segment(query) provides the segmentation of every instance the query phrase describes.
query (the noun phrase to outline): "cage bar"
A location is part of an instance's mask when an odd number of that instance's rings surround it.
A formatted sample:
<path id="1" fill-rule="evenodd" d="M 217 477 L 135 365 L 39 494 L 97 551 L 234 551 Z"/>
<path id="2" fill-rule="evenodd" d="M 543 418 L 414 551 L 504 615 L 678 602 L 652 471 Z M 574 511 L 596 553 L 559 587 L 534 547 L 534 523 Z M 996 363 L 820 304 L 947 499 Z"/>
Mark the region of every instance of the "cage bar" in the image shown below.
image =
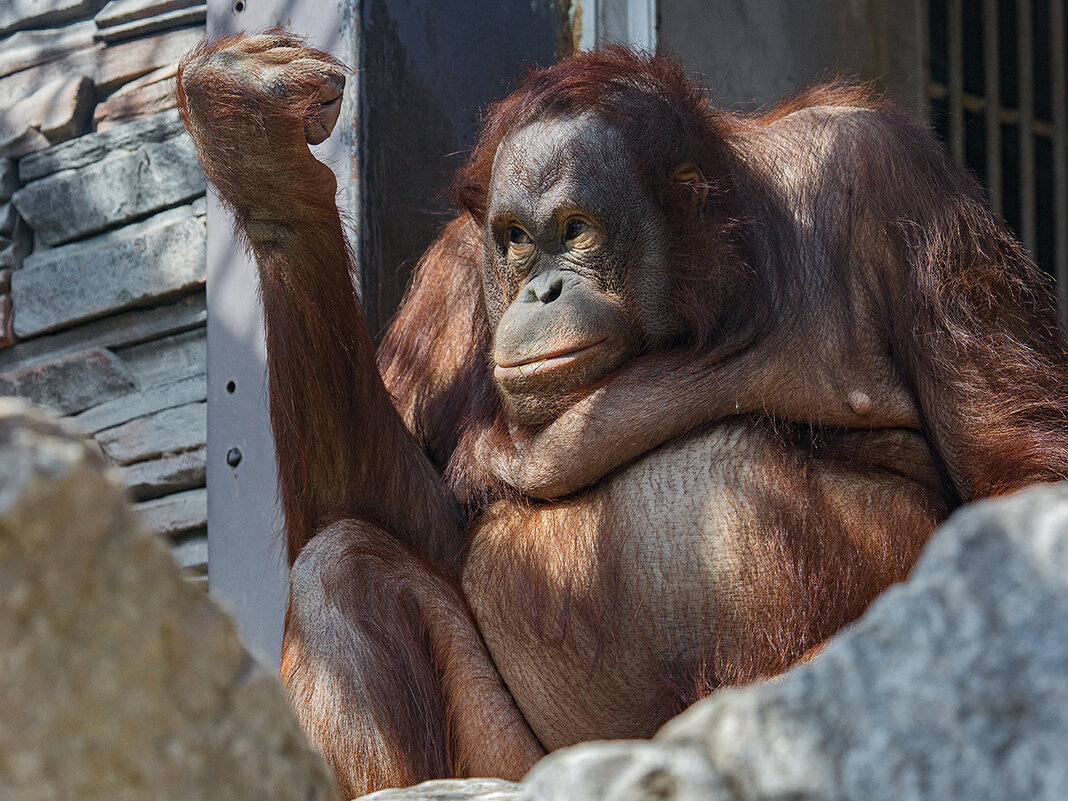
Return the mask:
<path id="1" fill-rule="evenodd" d="M 950 152 L 953 158 L 959 162 L 964 161 L 964 119 L 962 99 L 963 93 L 963 43 L 962 0 L 949 0 L 947 9 L 948 31 L 947 56 L 948 65 L 948 120 Z"/>
<path id="2" fill-rule="evenodd" d="M 983 47 L 984 59 L 984 110 L 986 146 L 985 161 L 987 195 L 992 209 L 1000 215 L 1002 211 L 1001 199 L 1002 194 L 1001 147 L 1000 91 L 999 81 L 997 0 L 984 0 L 982 13 L 984 37 Z"/>

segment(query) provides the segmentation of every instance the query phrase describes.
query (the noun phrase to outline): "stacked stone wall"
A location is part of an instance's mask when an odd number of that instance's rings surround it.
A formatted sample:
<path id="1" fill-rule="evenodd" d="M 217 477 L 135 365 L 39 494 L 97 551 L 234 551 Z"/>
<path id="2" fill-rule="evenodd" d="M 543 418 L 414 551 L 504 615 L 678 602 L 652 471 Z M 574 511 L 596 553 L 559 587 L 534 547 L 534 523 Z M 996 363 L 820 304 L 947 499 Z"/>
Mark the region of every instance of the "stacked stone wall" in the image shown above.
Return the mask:
<path id="1" fill-rule="evenodd" d="M 114 464 L 150 528 L 167 537 L 178 560 L 196 579 L 206 580 L 207 557 L 205 467 L 206 420 L 205 183 L 173 103 L 176 60 L 203 38 L 206 6 L 194 0 L 9 0 L 0 4 L 0 300 L 0 395 L 16 395 L 44 404 L 93 437 Z"/>

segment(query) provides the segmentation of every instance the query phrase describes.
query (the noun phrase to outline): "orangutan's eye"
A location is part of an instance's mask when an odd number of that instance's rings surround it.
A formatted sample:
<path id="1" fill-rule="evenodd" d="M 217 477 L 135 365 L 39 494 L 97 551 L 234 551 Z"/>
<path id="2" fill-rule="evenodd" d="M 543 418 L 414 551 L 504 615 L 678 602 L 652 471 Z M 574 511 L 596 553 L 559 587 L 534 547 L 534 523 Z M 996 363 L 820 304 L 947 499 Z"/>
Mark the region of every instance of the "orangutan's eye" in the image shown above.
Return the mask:
<path id="1" fill-rule="evenodd" d="M 533 243 L 531 238 L 527 232 L 518 226 L 512 225 L 508 230 L 508 240 L 510 245 L 522 247 L 532 245 Z"/>
<path id="2" fill-rule="evenodd" d="M 589 229 L 589 224 L 583 220 L 577 219 L 573 219 L 567 222 L 565 233 L 565 241 L 570 241 L 579 237 Z"/>
<path id="3" fill-rule="evenodd" d="M 603 230 L 587 218 L 575 216 L 569 219 L 566 223 L 564 233 L 564 245 L 569 250 L 589 250 L 601 244 L 604 240 Z"/>

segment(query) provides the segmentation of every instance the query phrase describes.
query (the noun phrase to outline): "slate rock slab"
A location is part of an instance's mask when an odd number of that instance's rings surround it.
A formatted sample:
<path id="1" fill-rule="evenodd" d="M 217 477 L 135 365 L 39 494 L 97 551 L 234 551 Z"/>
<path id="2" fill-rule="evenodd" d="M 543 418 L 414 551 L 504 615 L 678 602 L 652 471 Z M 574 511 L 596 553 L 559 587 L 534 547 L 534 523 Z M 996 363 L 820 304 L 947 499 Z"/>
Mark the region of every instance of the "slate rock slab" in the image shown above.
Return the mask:
<path id="1" fill-rule="evenodd" d="M 95 38 L 112 44 L 121 41 L 148 34 L 171 29 L 196 25 L 201 26 L 206 22 L 206 4 L 186 9 L 171 11 L 156 16 L 102 28 L 96 32 Z"/>
<path id="2" fill-rule="evenodd" d="M 13 201 L 20 214 L 43 241 L 53 247 L 83 236 L 118 226 L 149 214 L 193 199 L 206 191 L 204 177 L 196 160 L 194 148 L 188 136 L 180 135 L 164 141 L 144 143 L 138 150 L 115 152 L 92 164 L 77 170 L 65 170 L 29 184 L 14 194 Z"/>
<path id="3" fill-rule="evenodd" d="M 28 96 L 40 86 L 59 77 L 84 76 L 93 81 L 101 96 L 105 96 L 124 84 L 165 65 L 174 63 L 205 37 L 203 28 L 198 26 L 139 38 L 111 46 L 98 43 L 95 47 L 77 51 L 57 59 L 0 78 L 0 98 L 20 98 Z"/>
<path id="4" fill-rule="evenodd" d="M 207 490 L 202 487 L 169 495 L 137 504 L 136 508 L 149 528 L 162 536 L 176 538 L 193 531 L 205 529 L 207 522 Z"/>
<path id="5" fill-rule="evenodd" d="M 106 0 L 5 0 L 0 5 L 0 36 L 22 29 L 34 27 L 39 28 L 79 18 L 90 17 L 105 5 Z"/>
<path id="6" fill-rule="evenodd" d="M 64 356 L 50 362 L 0 374 L 0 394 L 20 397 L 48 407 L 55 412 L 63 414 L 77 413 L 95 405 L 124 396 L 134 388 L 135 382 L 130 372 L 114 354 L 102 348 L 93 348 L 82 352 Z"/>
<path id="7" fill-rule="evenodd" d="M 48 82 L 26 97 L 13 104 L 0 119 L 0 156 L 18 158 L 73 138 L 87 131 L 95 103 L 95 89 L 92 81 L 84 76 L 59 76 Z"/>
<path id="8" fill-rule="evenodd" d="M 145 309 L 138 309 L 103 318 L 54 334 L 23 341 L 13 347 L 0 351 L 0 370 L 7 370 L 35 364 L 98 345 L 111 348 L 119 348 L 204 326 L 206 319 L 205 293 L 201 291 L 171 303 Z"/>
<path id="9" fill-rule="evenodd" d="M 100 432 L 95 436 L 107 455 L 118 464 L 124 465 L 160 456 L 165 453 L 188 450 L 204 445 L 206 441 L 206 402 L 195 402 L 159 411 Z"/>
<path id="10" fill-rule="evenodd" d="M 72 418 L 78 429 L 88 434 L 116 426 L 142 416 L 195 401 L 204 401 L 206 397 L 206 374 L 201 374 L 165 384 L 150 387 L 112 401 L 105 402 L 88 409 Z"/>
<path id="11" fill-rule="evenodd" d="M 206 447 L 199 447 L 192 450 L 179 453 L 167 453 L 156 459 L 142 461 L 120 468 L 121 480 L 135 500 L 145 500 L 172 493 L 204 486 L 206 481 Z"/>
<path id="12" fill-rule="evenodd" d="M 114 128 L 106 132 L 91 133 L 41 152 L 27 156 L 18 163 L 18 171 L 22 183 L 28 183 L 60 171 L 74 169 L 95 163 L 118 150 L 136 151 L 149 142 L 161 142 L 174 137 L 185 131 L 177 111 L 168 111 Z"/>
<path id="13" fill-rule="evenodd" d="M 14 330 L 21 337 L 27 337 L 128 308 L 198 287 L 204 282 L 206 265 L 206 234 L 204 220 L 194 216 L 190 207 L 181 207 L 93 239 L 31 254 L 12 275 L 12 294 L 17 311 Z"/>
<path id="14" fill-rule="evenodd" d="M 21 402 L 0 399 L 0 671 L 5 685 L 0 700 L 0 795 L 21 801 L 132 801 L 143 799 L 195 801 L 326 801 L 337 793 L 319 755 L 307 744 L 279 681 L 252 662 L 238 639 L 232 621 L 202 589 L 182 579 L 162 540 L 147 533 L 101 458 L 72 433 Z"/>
<path id="15" fill-rule="evenodd" d="M 94 112 L 94 124 L 98 132 L 113 130 L 116 126 L 176 107 L 175 89 L 177 65 L 168 65 L 126 85 L 97 106 Z"/>
<path id="16" fill-rule="evenodd" d="M 834 801 L 975 801 L 1011 799 L 1046 801 L 1068 798 L 1068 570 L 1068 483 L 1032 489 L 1002 500 L 977 503 L 954 514 L 929 543 L 910 579 L 881 596 L 855 625 L 836 637 L 815 660 L 763 685 L 715 693 L 666 725 L 652 742 L 588 744 L 555 754 L 540 762 L 523 781 L 530 801 L 618 799 L 778 799 Z"/>
<path id="17" fill-rule="evenodd" d="M 102 29 L 149 18 L 177 10 L 186 8 L 200 4 L 203 0 L 111 0 L 94 18 L 96 25 Z"/>
<path id="18" fill-rule="evenodd" d="M 68 54 L 73 51 L 93 46 L 96 26 L 90 19 L 64 28 L 54 29 L 21 31 L 0 42 L 0 77 L 43 63 Z"/>

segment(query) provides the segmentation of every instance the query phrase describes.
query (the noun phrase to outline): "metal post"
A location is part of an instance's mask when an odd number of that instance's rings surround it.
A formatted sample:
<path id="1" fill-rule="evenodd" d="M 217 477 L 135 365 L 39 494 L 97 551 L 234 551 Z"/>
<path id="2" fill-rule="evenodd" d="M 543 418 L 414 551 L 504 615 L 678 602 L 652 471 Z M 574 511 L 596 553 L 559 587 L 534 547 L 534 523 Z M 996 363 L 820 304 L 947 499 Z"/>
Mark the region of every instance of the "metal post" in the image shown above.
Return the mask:
<path id="1" fill-rule="evenodd" d="M 1035 165 L 1033 133 L 1033 74 L 1031 8 L 1031 0 L 1018 0 L 1017 4 L 1019 120 L 1020 186 L 1020 212 L 1021 242 L 1034 255 L 1036 243 Z"/>
<path id="2" fill-rule="evenodd" d="M 1051 88 L 1053 104 L 1054 224 L 1054 268 L 1058 283 L 1060 312 L 1062 324 L 1068 325 L 1068 84 L 1068 56 L 1066 56 L 1064 0 L 1053 0 L 1050 5 L 1051 55 Z"/>
<path id="3" fill-rule="evenodd" d="M 284 556 L 281 518 L 277 508 L 275 457 L 267 414 L 264 334 L 255 267 L 233 235 L 231 219 L 215 198 L 209 195 L 207 289 L 208 321 L 208 460 L 207 465 L 209 560 L 209 586 L 214 595 L 224 600 L 235 614 L 244 641 L 261 661 L 274 668 L 279 664 L 283 618 L 288 590 L 288 573 Z M 355 3 L 291 3 L 277 0 L 210 0 L 207 21 L 209 37 L 244 30 L 254 31 L 283 24 L 351 64 L 355 50 Z M 340 197 L 347 196 L 356 158 L 351 136 L 356 81 L 347 90 L 338 134 L 316 149 L 316 155 L 336 169 Z"/>
<path id="4" fill-rule="evenodd" d="M 951 154 L 954 160 L 963 163 L 964 155 L 963 76 L 962 0 L 948 0 L 948 45 L 947 49 L 948 69 L 948 82 L 949 142 Z"/>
<path id="5" fill-rule="evenodd" d="M 999 114 L 1000 106 L 997 0 L 984 0 L 982 13 L 984 37 L 983 45 L 985 85 L 984 89 L 985 97 L 986 184 L 989 203 L 994 212 L 1000 215 L 1002 211 L 1001 130 Z"/>

